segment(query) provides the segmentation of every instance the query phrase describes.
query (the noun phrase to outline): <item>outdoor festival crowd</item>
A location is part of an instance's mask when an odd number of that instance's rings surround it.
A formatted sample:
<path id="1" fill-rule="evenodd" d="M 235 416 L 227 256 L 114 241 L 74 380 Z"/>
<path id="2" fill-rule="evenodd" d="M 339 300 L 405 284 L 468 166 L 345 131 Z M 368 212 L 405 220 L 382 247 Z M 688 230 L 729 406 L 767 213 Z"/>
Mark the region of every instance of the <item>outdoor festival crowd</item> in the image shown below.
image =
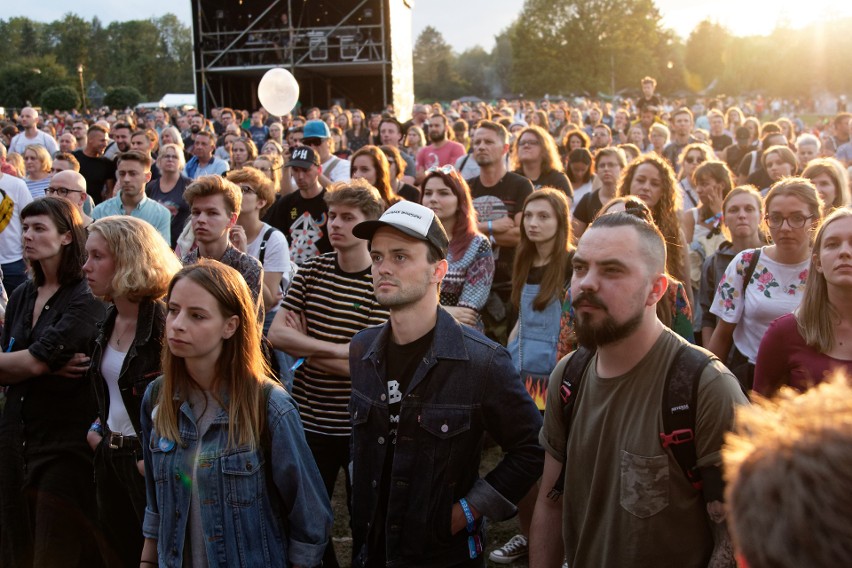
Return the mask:
<path id="1" fill-rule="evenodd" d="M 441 567 L 524 561 L 535 567 L 836 567 L 852 562 L 849 485 L 852 472 L 852 267 L 851 114 L 841 111 L 822 125 L 806 124 L 777 101 L 706 98 L 687 101 L 661 97 L 648 76 L 635 100 L 510 100 L 415 104 L 411 118 L 339 107 L 301 109 L 283 117 L 222 107 L 205 116 L 193 108 L 43 114 L 30 106 L 1 121 L 0 168 L 0 316 L 0 565 L 7 567 L 100 566 Z M 332 495 L 341 470 L 349 525 L 333 534 Z M 506 542 L 486 543 L 486 526 L 518 516 L 520 532 Z M 480 473 L 481 456 L 499 445 L 497 465 Z M 351 537 L 351 557 L 334 548 Z"/>

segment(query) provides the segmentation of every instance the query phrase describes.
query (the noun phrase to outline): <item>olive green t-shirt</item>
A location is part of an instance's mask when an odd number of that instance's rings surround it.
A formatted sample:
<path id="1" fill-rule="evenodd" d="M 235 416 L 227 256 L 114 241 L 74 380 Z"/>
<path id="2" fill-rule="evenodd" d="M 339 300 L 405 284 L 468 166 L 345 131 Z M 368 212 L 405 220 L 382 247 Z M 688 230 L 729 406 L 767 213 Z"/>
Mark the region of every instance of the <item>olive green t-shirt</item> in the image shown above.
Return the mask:
<path id="1" fill-rule="evenodd" d="M 570 355 L 562 359 L 551 375 L 543 428 L 540 434 L 541 445 L 558 461 L 567 463 L 563 499 L 563 536 L 568 564 L 571 568 L 641 566 L 682 568 L 705 567 L 714 547 L 703 496 L 692 487 L 670 451 L 662 448 L 659 434 L 663 431 L 662 400 L 666 372 L 683 340 L 666 328 L 645 357 L 627 374 L 612 378 L 600 378 L 595 373 L 597 356 L 593 358 L 576 394 L 570 439 L 566 442 L 561 400 L 559 394 L 563 370 Z M 721 463 L 720 452 L 725 432 L 733 425 L 734 405 L 748 403 L 734 376 L 717 360 L 706 367 L 699 380 L 695 440 L 699 467 Z"/>

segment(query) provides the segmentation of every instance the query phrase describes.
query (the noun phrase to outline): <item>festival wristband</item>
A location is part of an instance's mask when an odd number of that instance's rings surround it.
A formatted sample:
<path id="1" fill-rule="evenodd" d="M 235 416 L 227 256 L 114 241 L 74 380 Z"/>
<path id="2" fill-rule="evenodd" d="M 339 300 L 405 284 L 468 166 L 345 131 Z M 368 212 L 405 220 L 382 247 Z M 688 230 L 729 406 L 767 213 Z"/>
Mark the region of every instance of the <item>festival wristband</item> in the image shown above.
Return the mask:
<path id="1" fill-rule="evenodd" d="M 493 221 L 490 220 L 487 222 L 489 237 L 493 238 Z"/>
<path id="2" fill-rule="evenodd" d="M 97 422 L 95 422 L 90 425 L 89 431 L 99 433 L 97 434 L 103 435 L 103 428 L 101 424 Z"/>
<path id="3" fill-rule="evenodd" d="M 465 516 L 467 523 L 467 529 L 468 533 L 473 534 L 475 526 L 475 519 L 465 498 L 460 498 L 459 502 Z"/>

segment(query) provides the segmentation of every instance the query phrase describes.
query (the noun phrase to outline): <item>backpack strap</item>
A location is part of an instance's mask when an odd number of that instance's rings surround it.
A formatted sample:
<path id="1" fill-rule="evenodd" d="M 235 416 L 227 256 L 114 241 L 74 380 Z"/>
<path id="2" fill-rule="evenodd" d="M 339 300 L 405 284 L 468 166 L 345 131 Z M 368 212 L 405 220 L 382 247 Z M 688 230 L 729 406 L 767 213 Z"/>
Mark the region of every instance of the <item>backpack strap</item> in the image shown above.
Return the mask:
<path id="1" fill-rule="evenodd" d="M 565 428 L 565 440 L 569 440 L 573 411 L 582 378 L 592 361 L 595 351 L 581 346 L 571 356 L 563 370 L 559 394 L 562 405 L 563 421 Z M 563 492 L 566 468 L 564 461 L 559 476 L 546 497 L 554 501 L 561 497 Z"/>
<path id="2" fill-rule="evenodd" d="M 262 236 L 262 240 L 260 244 L 258 257 L 258 261 L 263 265 L 264 261 L 267 242 L 271 235 L 276 229 L 273 227 L 269 227 Z"/>
<path id="3" fill-rule="evenodd" d="M 744 270 L 743 275 L 742 296 L 744 300 L 746 290 L 756 269 L 758 261 L 761 255 L 762 248 L 756 248 Z"/>
<path id="4" fill-rule="evenodd" d="M 716 500 L 721 493 L 721 474 L 716 477 L 720 487 L 706 487 L 702 481 L 716 483 L 711 470 L 719 467 L 704 468 L 700 471 L 696 466 L 697 458 L 695 443 L 695 433 L 698 387 L 700 377 L 707 365 L 716 358 L 712 353 L 690 344 L 683 344 L 678 350 L 667 373 L 662 402 L 663 432 L 659 433 L 662 446 L 670 450 L 681 469 L 696 490 L 703 491 L 708 502 Z M 707 476 L 701 475 L 708 469 Z"/>

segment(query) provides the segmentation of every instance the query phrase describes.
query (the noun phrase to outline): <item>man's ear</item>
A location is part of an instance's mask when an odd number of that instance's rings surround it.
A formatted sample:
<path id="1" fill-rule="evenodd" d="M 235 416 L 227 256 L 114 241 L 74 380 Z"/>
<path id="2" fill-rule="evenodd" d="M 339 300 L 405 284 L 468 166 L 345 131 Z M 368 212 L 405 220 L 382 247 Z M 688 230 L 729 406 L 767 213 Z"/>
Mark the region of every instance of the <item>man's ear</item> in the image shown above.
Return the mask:
<path id="1" fill-rule="evenodd" d="M 665 274 L 657 274 L 652 281 L 652 286 L 646 302 L 646 306 L 656 305 L 665 295 L 669 286 L 669 280 Z"/>
<path id="2" fill-rule="evenodd" d="M 442 259 L 436 263 L 433 272 L 431 281 L 434 283 L 441 283 L 448 270 L 448 262 L 446 259 Z"/>

